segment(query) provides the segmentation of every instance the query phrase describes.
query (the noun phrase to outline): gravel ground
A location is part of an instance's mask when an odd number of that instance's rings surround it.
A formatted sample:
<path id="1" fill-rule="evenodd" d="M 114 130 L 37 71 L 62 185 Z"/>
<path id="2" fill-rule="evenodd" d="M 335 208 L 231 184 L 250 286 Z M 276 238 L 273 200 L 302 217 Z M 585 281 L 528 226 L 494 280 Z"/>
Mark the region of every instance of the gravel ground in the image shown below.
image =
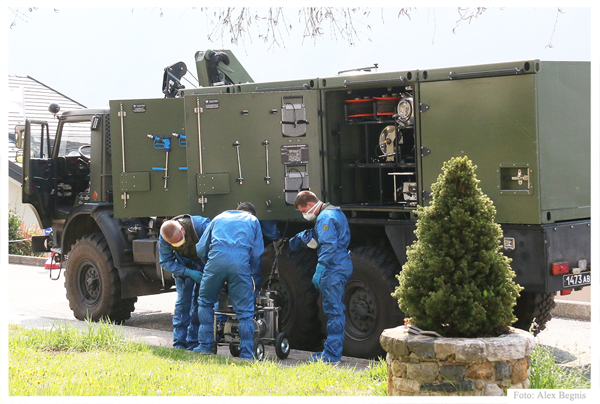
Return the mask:
<path id="1" fill-rule="evenodd" d="M 546 329 L 539 333 L 536 337 L 536 343 L 540 346 L 545 346 L 554 349 L 554 355 L 557 363 L 567 367 L 580 367 L 586 370 L 587 377 L 589 378 L 591 374 L 591 322 L 558 317 L 555 317 L 546 324 Z"/>

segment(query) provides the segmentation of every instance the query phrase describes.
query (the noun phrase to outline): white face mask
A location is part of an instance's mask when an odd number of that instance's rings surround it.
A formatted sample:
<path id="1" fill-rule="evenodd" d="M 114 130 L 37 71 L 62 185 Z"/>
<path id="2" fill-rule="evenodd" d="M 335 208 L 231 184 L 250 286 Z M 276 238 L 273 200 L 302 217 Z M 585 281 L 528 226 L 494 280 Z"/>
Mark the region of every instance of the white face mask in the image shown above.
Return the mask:
<path id="1" fill-rule="evenodd" d="M 308 221 L 312 221 L 316 220 L 317 215 L 314 212 L 318 211 L 318 209 L 322 203 L 320 200 L 319 202 L 314 205 L 310 210 L 303 214 L 304 219 Z"/>

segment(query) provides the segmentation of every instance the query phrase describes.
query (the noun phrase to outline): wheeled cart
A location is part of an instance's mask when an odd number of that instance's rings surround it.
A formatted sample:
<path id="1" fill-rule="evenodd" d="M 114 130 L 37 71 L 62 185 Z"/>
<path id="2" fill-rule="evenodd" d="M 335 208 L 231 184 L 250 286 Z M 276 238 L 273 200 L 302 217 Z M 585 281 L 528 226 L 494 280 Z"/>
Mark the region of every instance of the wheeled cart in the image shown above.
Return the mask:
<path id="1" fill-rule="evenodd" d="M 263 360 L 265 356 L 265 345 L 274 345 L 276 354 L 279 359 L 286 359 L 290 353 L 290 344 L 287 336 L 284 332 L 279 332 L 279 313 L 280 307 L 276 307 L 275 302 L 276 291 L 264 290 L 259 293 L 256 300 L 256 308 L 254 318 L 255 333 L 254 336 L 254 354 L 257 360 Z M 233 357 L 239 357 L 240 353 L 240 340 L 238 328 L 238 320 L 231 304 L 231 301 L 226 293 L 222 293 L 219 299 L 219 305 L 214 314 L 214 342 L 213 349 L 215 354 L 219 346 L 228 345 L 230 352 Z M 226 320 L 222 321 L 225 315 Z"/>

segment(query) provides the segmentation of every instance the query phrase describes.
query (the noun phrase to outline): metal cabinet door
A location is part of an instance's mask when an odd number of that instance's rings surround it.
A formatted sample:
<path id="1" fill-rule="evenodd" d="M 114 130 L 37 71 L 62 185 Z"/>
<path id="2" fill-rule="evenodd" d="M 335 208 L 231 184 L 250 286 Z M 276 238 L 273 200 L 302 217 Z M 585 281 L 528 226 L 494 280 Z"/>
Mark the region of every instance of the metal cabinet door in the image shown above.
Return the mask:
<path id="1" fill-rule="evenodd" d="M 526 75 L 477 78 L 473 79 L 422 82 L 419 87 L 420 102 L 430 107 L 420 114 L 420 133 L 422 149 L 421 168 L 421 185 L 423 190 L 429 191 L 441 172 L 443 163 L 451 158 L 466 155 L 477 167 L 476 173 L 481 188 L 493 201 L 497 210 L 496 221 L 500 223 L 540 223 L 538 176 L 538 136 L 536 110 L 535 75 Z"/>
<path id="2" fill-rule="evenodd" d="M 183 109 L 183 99 L 159 99 L 110 101 L 111 121 L 112 170 L 115 217 L 173 216 L 188 212 L 187 195 L 187 168 L 185 143 L 180 143 L 173 133 L 184 134 Z M 167 140 L 170 145 L 168 160 L 163 141 L 148 137 L 149 134 Z"/>
<path id="3" fill-rule="evenodd" d="M 313 190 L 321 190 L 320 130 L 317 91 L 299 90 L 225 94 L 211 94 L 189 95 L 185 97 L 185 112 L 189 174 L 188 181 L 190 210 L 196 214 L 213 215 L 228 209 L 234 209 L 240 201 L 248 201 L 254 204 L 261 219 L 285 219 L 294 214 L 294 207 L 286 202 L 286 177 L 297 177 Z"/>

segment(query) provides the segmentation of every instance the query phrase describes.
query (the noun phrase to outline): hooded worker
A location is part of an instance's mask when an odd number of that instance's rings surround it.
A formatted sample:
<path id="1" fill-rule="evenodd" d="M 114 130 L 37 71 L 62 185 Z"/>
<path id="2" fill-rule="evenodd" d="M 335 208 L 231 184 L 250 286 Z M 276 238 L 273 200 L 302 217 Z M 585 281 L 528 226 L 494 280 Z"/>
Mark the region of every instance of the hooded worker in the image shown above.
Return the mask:
<path id="1" fill-rule="evenodd" d="M 199 295 L 199 344 L 193 351 L 204 354 L 213 354 L 214 338 L 213 334 L 214 306 L 223 285 L 227 281 L 229 296 L 238 321 L 238 328 L 240 339 L 240 358 L 252 359 L 254 355 L 254 338 L 255 327 L 253 321 L 255 310 L 254 291 L 259 286 L 254 284 L 254 269 L 259 266 L 264 247 L 263 237 L 254 206 L 250 203 L 245 202 L 238 205 L 237 210 L 225 211 L 214 218 L 196 246 L 197 254 L 205 264 Z"/>
<path id="2" fill-rule="evenodd" d="M 198 343 L 198 326 L 199 328 L 197 298 L 204 264 L 197 255 L 195 247 L 211 220 L 200 216 L 181 215 L 166 221 L 161 225 L 159 240 L 159 261 L 162 268 L 172 273 L 176 284 L 177 298 L 173 318 L 173 347 L 180 349 L 194 349 Z"/>
<path id="3" fill-rule="evenodd" d="M 347 219 L 341 209 L 328 203 L 323 203 L 312 191 L 300 191 L 296 198 L 295 205 L 306 220 L 315 221 L 314 229 L 307 230 L 297 234 L 289 242 L 291 250 L 297 250 L 301 247 L 317 248 L 318 261 L 312 283 L 316 288 L 321 290 L 323 310 L 328 317 L 326 328 L 327 336 L 323 351 L 312 355 L 308 361 L 340 362 L 341 358 L 344 338 L 345 317 L 343 300 L 345 285 L 351 276 L 353 269 L 351 258 L 351 253 L 348 249 L 350 238 L 350 231 Z"/>

